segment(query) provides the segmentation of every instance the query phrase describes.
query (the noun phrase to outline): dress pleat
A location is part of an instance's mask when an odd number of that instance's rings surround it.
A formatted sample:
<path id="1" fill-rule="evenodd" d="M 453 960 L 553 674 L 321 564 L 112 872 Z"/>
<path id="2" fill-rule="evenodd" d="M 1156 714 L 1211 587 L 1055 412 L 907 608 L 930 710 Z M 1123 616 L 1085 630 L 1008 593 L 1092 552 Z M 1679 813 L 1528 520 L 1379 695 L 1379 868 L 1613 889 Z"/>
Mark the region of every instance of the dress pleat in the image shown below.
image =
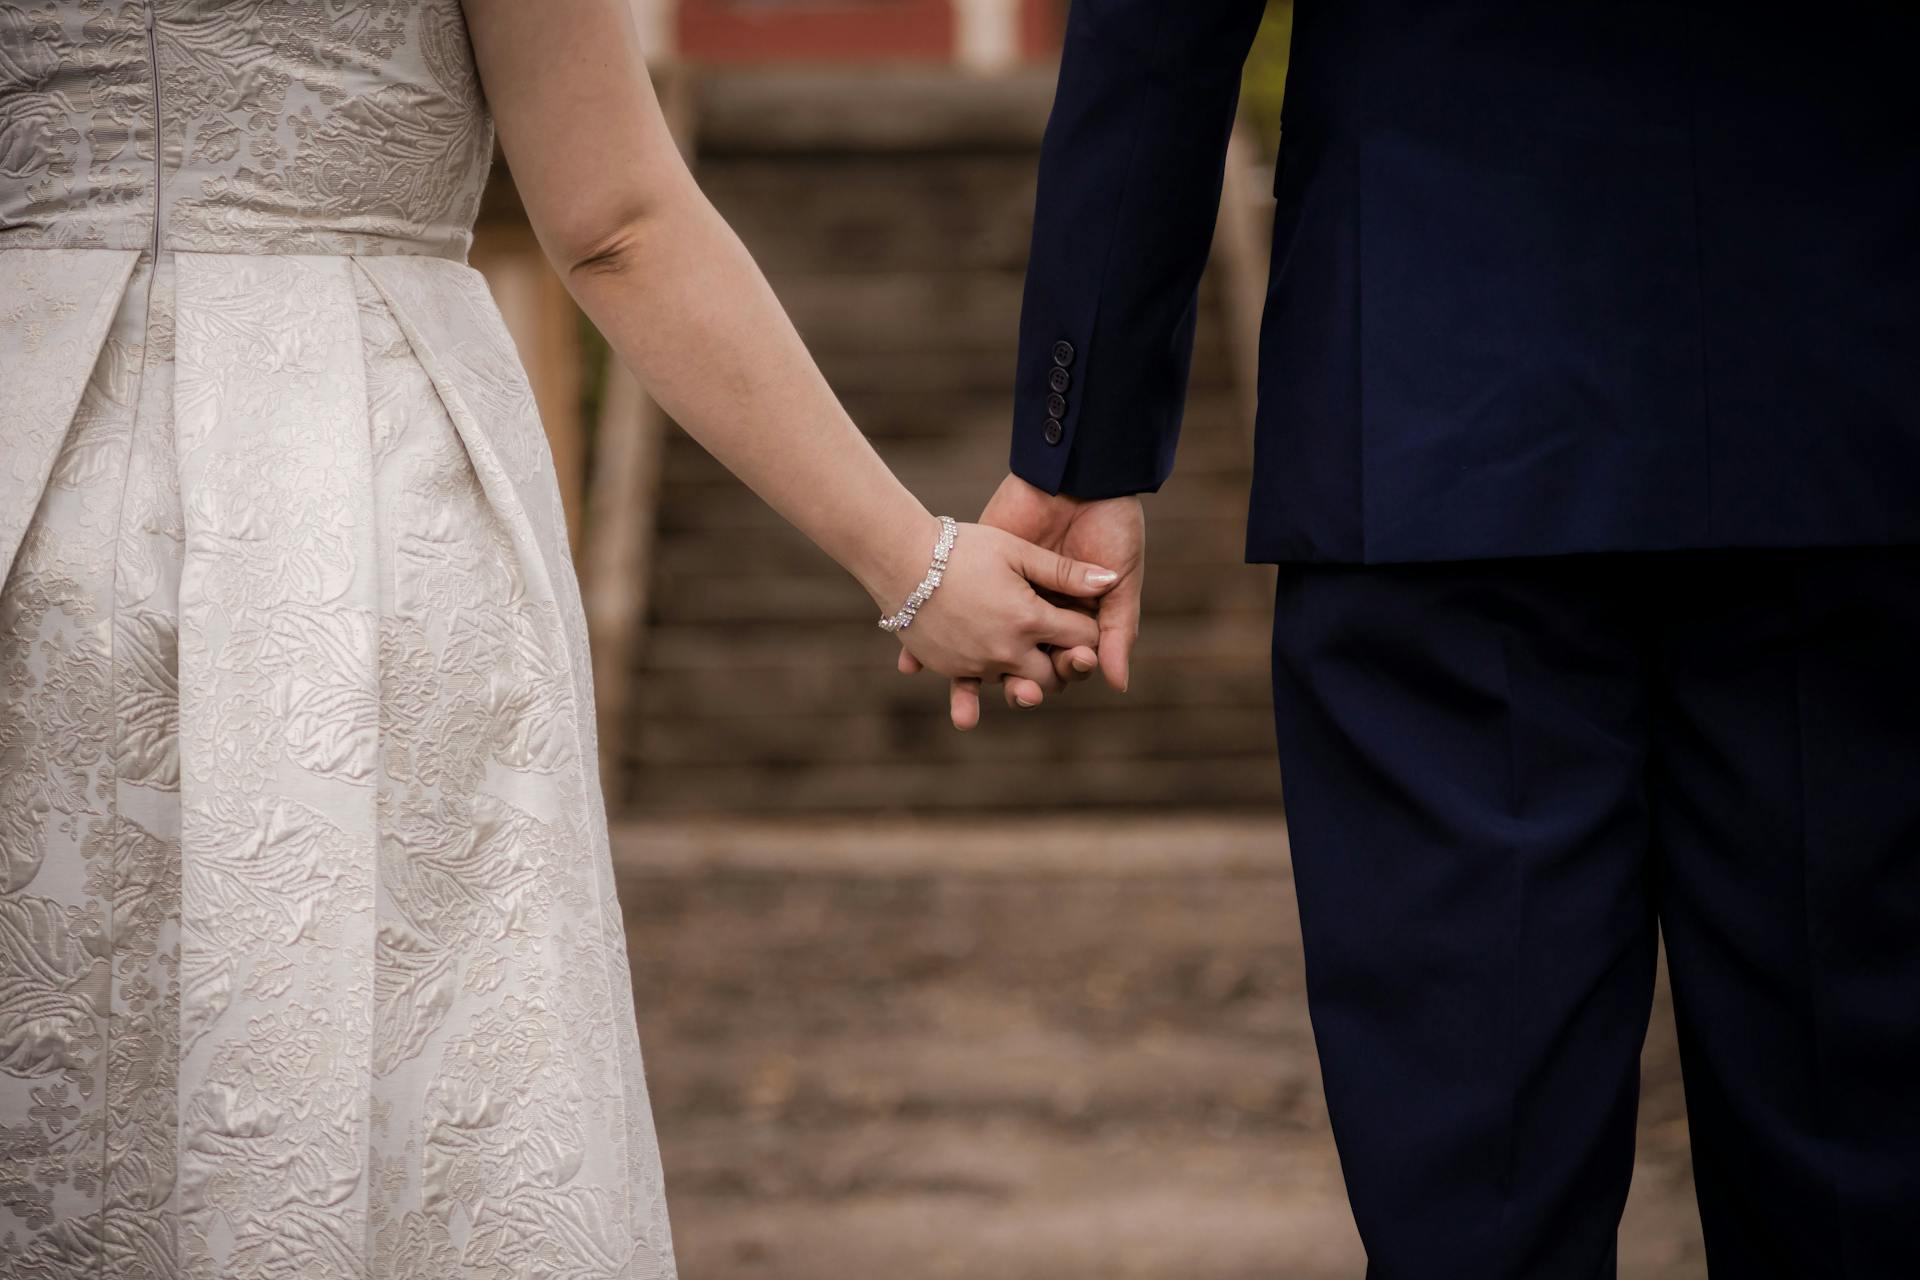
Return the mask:
<path id="1" fill-rule="evenodd" d="M 0 250 L 0 424 L 5 453 L 0 459 L 0 570 L 10 569 L 57 454 L 66 439 L 138 256 L 135 251 Z"/>
<path id="2" fill-rule="evenodd" d="M 351 1275 L 366 1246 L 378 820 L 380 591 L 366 389 L 349 259 L 178 254 L 174 405 L 185 539 L 179 605 L 181 876 L 180 1229 L 194 1252 L 255 1275 L 281 1250 L 307 1275 Z"/>

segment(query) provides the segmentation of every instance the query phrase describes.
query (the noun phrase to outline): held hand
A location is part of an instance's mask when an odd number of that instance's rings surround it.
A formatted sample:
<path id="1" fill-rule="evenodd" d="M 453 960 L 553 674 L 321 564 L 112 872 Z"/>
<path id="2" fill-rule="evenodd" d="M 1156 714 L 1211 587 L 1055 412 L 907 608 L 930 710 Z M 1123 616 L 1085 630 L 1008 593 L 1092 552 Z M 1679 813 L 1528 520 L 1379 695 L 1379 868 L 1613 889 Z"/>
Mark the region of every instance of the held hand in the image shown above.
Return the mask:
<path id="1" fill-rule="evenodd" d="M 1098 599 L 1094 641 L 1055 649 L 1050 671 L 1036 676 L 1024 670 L 1008 672 L 1002 682 L 1009 705 L 1036 706 L 1048 691 L 1088 677 L 1097 668 L 1112 687 L 1124 693 L 1130 682 L 1130 653 L 1138 633 L 1144 573 L 1145 521 L 1143 504 L 1135 496 L 1091 501 L 1049 494 L 1014 475 L 1007 476 L 981 515 L 981 525 L 1002 529 L 1061 556 L 1101 564 L 1119 576 Z M 952 680 L 951 715 L 956 728 L 970 729 L 979 722 L 980 679 L 961 676 Z M 911 652 L 901 654 L 900 669 L 909 674 L 920 669 Z"/>
<path id="2" fill-rule="evenodd" d="M 1036 546 L 999 529 L 978 525 L 961 525 L 940 586 L 901 634 L 903 659 L 956 679 L 1017 679 L 1060 687 L 1053 659 L 1042 645 L 1059 650 L 1091 650 L 1098 640 L 1098 625 L 1086 612 L 1056 606 L 1036 593 L 1036 589 L 1077 600 L 1096 601 L 1120 579 L 1117 572 Z"/>

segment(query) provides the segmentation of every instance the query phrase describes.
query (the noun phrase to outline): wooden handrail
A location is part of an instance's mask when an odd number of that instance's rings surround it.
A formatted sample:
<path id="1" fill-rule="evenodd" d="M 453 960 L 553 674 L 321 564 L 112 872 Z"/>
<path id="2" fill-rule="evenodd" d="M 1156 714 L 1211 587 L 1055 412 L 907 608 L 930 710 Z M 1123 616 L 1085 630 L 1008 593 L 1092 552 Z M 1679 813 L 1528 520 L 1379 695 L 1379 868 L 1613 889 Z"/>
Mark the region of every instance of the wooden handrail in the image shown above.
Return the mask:
<path id="1" fill-rule="evenodd" d="M 1243 122 L 1235 127 L 1229 145 L 1214 250 L 1219 257 L 1225 289 L 1236 388 L 1250 434 L 1256 411 L 1259 367 L 1259 334 L 1268 286 L 1273 212 L 1269 167 L 1262 163 L 1260 144 L 1252 129 Z"/>

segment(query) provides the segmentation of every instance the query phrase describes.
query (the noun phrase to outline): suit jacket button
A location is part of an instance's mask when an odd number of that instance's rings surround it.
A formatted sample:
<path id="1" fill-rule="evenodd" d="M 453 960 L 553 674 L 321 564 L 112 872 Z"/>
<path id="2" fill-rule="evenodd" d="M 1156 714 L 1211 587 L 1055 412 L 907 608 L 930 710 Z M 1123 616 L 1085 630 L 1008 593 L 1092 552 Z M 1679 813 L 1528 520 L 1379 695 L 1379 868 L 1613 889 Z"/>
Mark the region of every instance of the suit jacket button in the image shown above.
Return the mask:
<path id="1" fill-rule="evenodd" d="M 1053 392 L 1062 393 L 1067 391 L 1071 383 L 1071 375 L 1065 367 L 1055 367 L 1051 372 L 1049 378 L 1049 387 Z"/>
<path id="2" fill-rule="evenodd" d="M 1055 365 L 1063 369 L 1068 367 L 1072 364 L 1075 357 L 1075 349 L 1070 342 L 1063 340 L 1055 343 L 1052 349 L 1052 358 Z"/>
<path id="3" fill-rule="evenodd" d="M 1051 446 L 1057 446 L 1063 438 L 1063 427 L 1061 421 L 1057 418 L 1049 418 L 1045 426 L 1044 435 L 1047 444 Z"/>
<path id="4" fill-rule="evenodd" d="M 1058 419 L 1064 418 L 1067 408 L 1067 403 L 1064 397 L 1056 393 L 1048 396 L 1046 404 L 1048 414 L 1051 418 Z"/>

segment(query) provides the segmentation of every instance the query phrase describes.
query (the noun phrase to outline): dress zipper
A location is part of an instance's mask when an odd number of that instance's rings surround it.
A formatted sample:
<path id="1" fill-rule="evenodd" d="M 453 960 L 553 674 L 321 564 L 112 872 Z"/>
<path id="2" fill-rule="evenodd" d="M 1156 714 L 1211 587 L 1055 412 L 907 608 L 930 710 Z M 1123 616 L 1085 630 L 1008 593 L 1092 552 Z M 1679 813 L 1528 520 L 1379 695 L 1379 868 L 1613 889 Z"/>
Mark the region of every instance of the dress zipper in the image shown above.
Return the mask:
<path id="1" fill-rule="evenodd" d="M 151 248 L 156 268 L 160 251 L 162 228 L 162 205 L 164 188 L 163 137 L 161 114 L 160 66 L 158 57 L 155 6 L 156 0 L 144 0 L 145 24 L 152 90 L 154 166 L 155 181 Z"/>

